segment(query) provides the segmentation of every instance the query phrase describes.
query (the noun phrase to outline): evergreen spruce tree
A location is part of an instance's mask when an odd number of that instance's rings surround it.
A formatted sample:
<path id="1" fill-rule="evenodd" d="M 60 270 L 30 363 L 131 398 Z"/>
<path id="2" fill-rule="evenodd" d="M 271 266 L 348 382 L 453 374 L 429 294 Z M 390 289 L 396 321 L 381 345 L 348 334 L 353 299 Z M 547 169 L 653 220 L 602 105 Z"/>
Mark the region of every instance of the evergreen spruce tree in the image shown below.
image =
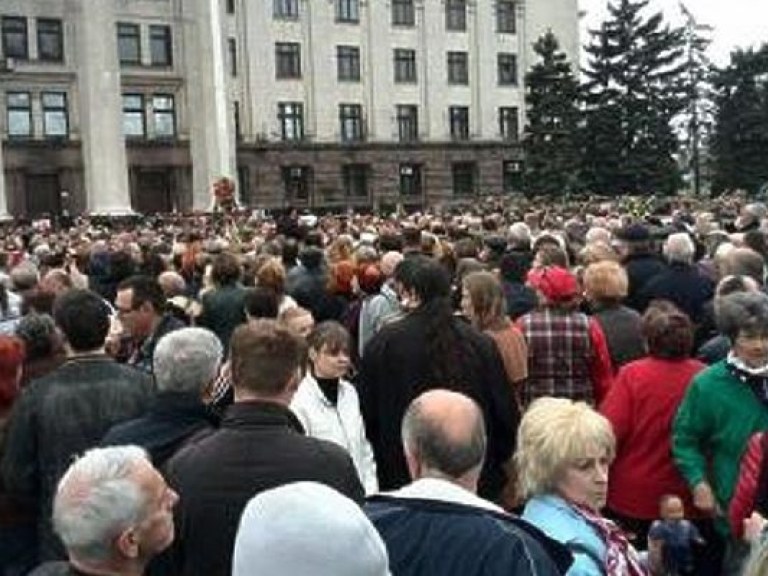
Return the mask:
<path id="1" fill-rule="evenodd" d="M 730 65 L 716 73 L 715 84 L 717 109 L 716 124 L 712 152 L 714 156 L 714 168 L 713 191 L 717 193 L 738 189 L 755 192 L 768 183 L 768 43 L 758 50 L 738 51 L 732 54 Z"/>
<path id="2" fill-rule="evenodd" d="M 584 100 L 585 104 L 584 159 L 583 171 L 586 182 L 592 191 L 605 194 L 674 193 L 682 183 L 676 157 L 680 144 L 673 128 L 673 120 L 686 108 L 689 96 L 685 84 L 684 36 L 682 29 L 675 29 L 665 24 L 661 12 L 647 16 L 642 15 L 650 0 L 615 0 L 608 5 L 609 17 L 599 29 L 590 31 L 591 39 L 587 47 L 588 65 L 585 71 Z"/>
<path id="3" fill-rule="evenodd" d="M 526 91 L 527 123 L 524 134 L 525 168 L 524 176 L 525 188 L 529 194 L 557 195 L 570 192 L 578 187 L 578 173 L 580 162 L 580 153 L 577 142 L 577 134 L 579 118 L 579 86 L 565 54 L 559 50 L 558 40 L 552 32 L 548 31 L 534 45 L 534 50 L 540 59 L 525 76 Z"/>

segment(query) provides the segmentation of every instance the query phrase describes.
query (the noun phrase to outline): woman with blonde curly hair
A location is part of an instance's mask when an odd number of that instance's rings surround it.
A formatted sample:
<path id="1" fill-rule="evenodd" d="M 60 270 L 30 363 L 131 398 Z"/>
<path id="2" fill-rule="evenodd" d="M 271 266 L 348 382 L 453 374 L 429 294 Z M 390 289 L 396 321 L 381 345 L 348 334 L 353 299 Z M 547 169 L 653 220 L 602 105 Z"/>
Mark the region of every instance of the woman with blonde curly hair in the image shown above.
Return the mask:
<path id="1" fill-rule="evenodd" d="M 522 517 L 564 545 L 574 554 L 574 562 L 566 576 L 641 576 L 647 574 L 637 553 L 614 523 L 602 516 L 600 510 L 606 503 L 608 487 L 608 470 L 615 453 L 615 441 L 610 423 L 585 403 L 553 398 L 542 398 L 533 402 L 522 419 L 518 434 L 516 458 L 520 494 L 527 500 Z"/>

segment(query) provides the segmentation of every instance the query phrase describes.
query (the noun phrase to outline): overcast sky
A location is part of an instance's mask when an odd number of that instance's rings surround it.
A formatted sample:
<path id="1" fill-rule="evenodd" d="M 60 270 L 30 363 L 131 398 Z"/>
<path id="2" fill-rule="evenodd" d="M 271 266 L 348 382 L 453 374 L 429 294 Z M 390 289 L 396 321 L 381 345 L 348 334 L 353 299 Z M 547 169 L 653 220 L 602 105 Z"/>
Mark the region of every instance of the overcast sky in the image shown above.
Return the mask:
<path id="1" fill-rule="evenodd" d="M 768 42 L 768 0 L 685 0 L 684 4 L 700 24 L 708 24 L 714 28 L 712 35 L 713 43 L 710 49 L 710 56 L 717 65 L 728 64 L 730 51 L 736 47 L 747 48 L 751 46 L 757 47 L 763 42 Z M 578 0 L 580 9 L 586 13 L 583 20 L 582 45 L 589 39 L 585 29 L 590 26 L 594 27 L 602 21 L 606 12 L 607 0 Z M 671 21 L 678 22 L 682 20 L 678 0 L 652 0 L 648 10 L 661 8 Z"/>

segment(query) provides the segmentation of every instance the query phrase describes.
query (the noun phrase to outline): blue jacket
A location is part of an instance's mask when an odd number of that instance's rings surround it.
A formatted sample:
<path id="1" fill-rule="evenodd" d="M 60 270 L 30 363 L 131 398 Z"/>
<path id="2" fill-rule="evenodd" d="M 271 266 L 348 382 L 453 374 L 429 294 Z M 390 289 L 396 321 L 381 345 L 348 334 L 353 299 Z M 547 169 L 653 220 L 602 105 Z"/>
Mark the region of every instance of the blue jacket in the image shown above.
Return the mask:
<path id="1" fill-rule="evenodd" d="M 565 545 L 574 554 L 574 562 L 566 576 L 604 576 L 603 562 L 607 551 L 606 546 L 602 538 L 592 525 L 572 508 L 561 498 L 551 495 L 533 497 L 526 505 L 522 517 L 541 530 L 548 536 Z"/>

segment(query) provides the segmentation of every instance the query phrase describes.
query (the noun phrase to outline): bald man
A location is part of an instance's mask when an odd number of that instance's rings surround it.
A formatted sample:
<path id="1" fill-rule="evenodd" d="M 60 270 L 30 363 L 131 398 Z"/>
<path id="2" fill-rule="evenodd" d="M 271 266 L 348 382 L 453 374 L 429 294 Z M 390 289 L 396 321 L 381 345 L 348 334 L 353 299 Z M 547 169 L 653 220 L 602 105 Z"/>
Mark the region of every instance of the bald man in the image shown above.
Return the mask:
<path id="1" fill-rule="evenodd" d="M 419 396 L 409 405 L 402 422 L 402 442 L 412 483 L 396 491 L 371 497 L 365 509 L 387 545 L 392 573 L 406 576 L 430 573 L 444 576 L 547 575 L 565 574 L 571 563 L 570 554 L 559 544 L 549 539 L 535 528 L 475 494 L 486 450 L 486 433 L 482 413 L 473 400 L 459 393 L 435 388 Z"/>

